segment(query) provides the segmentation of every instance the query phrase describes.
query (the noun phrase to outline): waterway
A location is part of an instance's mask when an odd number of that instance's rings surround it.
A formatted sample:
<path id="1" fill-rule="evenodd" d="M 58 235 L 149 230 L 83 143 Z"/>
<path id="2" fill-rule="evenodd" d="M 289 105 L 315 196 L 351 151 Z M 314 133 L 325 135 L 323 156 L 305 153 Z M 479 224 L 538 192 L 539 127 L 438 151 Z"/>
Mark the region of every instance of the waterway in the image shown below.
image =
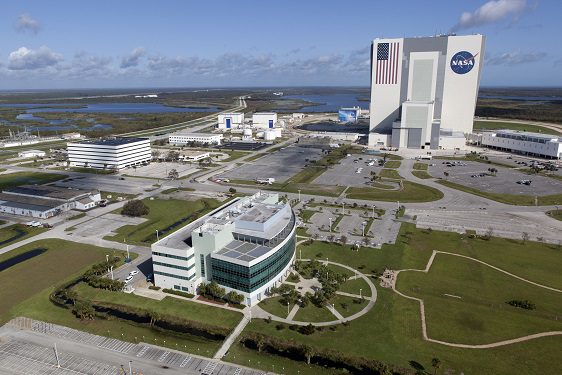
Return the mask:
<path id="1" fill-rule="evenodd" d="M 358 106 L 364 109 L 368 109 L 369 105 L 369 102 L 359 101 L 358 98 L 365 95 L 345 93 L 341 94 L 317 95 L 291 95 L 283 96 L 282 99 L 299 99 L 315 103 L 320 103 L 322 104 L 313 105 L 304 107 L 294 112 L 336 112 L 343 107 L 356 107 Z"/>
<path id="2" fill-rule="evenodd" d="M 49 112 L 93 113 L 153 113 L 196 112 L 216 112 L 220 110 L 216 107 L 177 107 L 167 106 L 157 103 L 95 103 L 82 105 L 74 103 L 40 104 L 0 104 L 0 107 L 8 107 L 27 108 L 26 113 Z"/>
<path id="3" fill-rule="evenodd" d="M 5 270 L 13 266 L 25 261 L 34 257 L 42 254 L 48 250 L 44 248 L 37 248 L 32 250 L 31 250 L 18 255 L 1 262 L 0 263 L 0 272 Z"/>

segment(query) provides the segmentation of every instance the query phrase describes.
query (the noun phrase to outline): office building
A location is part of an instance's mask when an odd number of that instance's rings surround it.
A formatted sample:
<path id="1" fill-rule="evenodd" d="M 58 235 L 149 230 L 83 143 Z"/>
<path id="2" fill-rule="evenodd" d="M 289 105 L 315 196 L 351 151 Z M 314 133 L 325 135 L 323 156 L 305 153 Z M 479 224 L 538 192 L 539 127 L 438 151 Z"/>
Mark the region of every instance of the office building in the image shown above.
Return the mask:
<path id="1" fill-rule="evenodd" d="M 279 285 L 287 275 L 295 255 L 295 216 L 290 206 L 280 201 L 277 193 L 257 193 L 252 196 L 237 199 L 224 205 L 218 209 L 154 243 L 152 247 L 152 259 L 156 286 L 195 293 L 199 284 L 215 281 L 228 292 L 234 291 L 245 296 L 244 304 L 253 305 L 264 299 L 269 288 Z"/>
<path id="2" fill-rule="evenodd" d="M 222 113 L 218 115 L 218 129 L 224 130 L 237 129 L 243 126 L 244 122 L 244 113 Z"/>
<path id="3" fill-rule="evenodd" d="M 139 165 L 150 162 L 152 157 L 149 138 L 109 138 L 108 139 L 90 140 L 67 143 L 69 165 L 72 167 L 82 167 L 100 169 L 112 169 L 119 170 L 125 168 Z"/>
<path id="4" fill-rule="evenodd" d="M 277 123 L 277 113 L 269 113 L 263 112 L 261 113 L 254 113 L 252 117 L 252 123 L 254 128 L 261 129 L 271 129 L 275 127 Z"/>
<path id="5" fill-rule="evenodd" d="M 384 146 L 430 149 L 440 149 L 440 139 L 459 132 L 467 134 L 472 132 L 474 114 L 483 60 L 485 38 L 481 35 L 457 36 L 453 34 L 432 37 L 376 39 L 372 42 L 371 64 L 371 99 L 369 147 Z"/>
<path id="6" fill-rule="evenodd" d="M 95 207 L 101 199 L 100 191 L 94 190 L 71 189 L 64 187 L 60 187 L 45 185 L 24 185 L 4 190 L 0 194 L 0 212 L 14 215 L 27 216 L 38 218 L 46 219 L 72 209 L 87 210 Z"/>
<path id="7" fill-rule="evenodd" d="M 493 132 L 483 132 L 480 141 L 481 146 L 525 155 L 545 158 L 558 159 L 562 156 L 562 139 L 558 136 L 539 133 L 525 132 L 513 130 L 500 130 Z"/>
<path id="8" fill-rule="evenodd" d="M 223 138 L 222 134 L 196 133 L 191 133 L 183 131 L 179 131 L 169 135 L 169 143 L 173 145 L 184 145 L 193 143 L 213 145 L 220 145 Z"/>

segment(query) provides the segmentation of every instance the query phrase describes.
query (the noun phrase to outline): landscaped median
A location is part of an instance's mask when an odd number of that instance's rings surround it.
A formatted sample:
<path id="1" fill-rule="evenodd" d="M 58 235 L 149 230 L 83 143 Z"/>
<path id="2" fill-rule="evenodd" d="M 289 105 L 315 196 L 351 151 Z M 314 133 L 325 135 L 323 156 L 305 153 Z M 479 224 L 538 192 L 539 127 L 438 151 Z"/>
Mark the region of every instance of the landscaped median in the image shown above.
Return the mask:
<path id="1" fill-rule="evenodd" d="M 62 174 L 47 173 L 35 172 L 13 172 L 15 173 L 2 174 L 0 181 L 0 191 L 22 185 L 44 184 L 53 182 L 67 178 L 69 176 Z"/>
<path id="2" fill-rule="evenodd" d="M 427 172 L 428 168 L 428 164 L 419 162 L 415 162 L 417 163 L 414 163 L 412 174 L 416 177 L 423 179 L 429 179 L 434 178 Z"/>
<path id="3" fill-rule="evenodd" d="M 346 192 L 346 197 L 350 199 L 370 200 L 381 201 L 398 201 L 406 203 L 409 202 L 426 202 L 438 200 L 443 198 L 443 193 L 437 189 L 427 186 L 404 180 L 401 183 L 403 187 L 399 190 L 383 190 L 371 187 L 350 187 Z"/>
<path id="4" fill-rule="evenodd" d="M 17 241 L 20 241 L 44 232 L 48 229 L 41 227 L 29 227 L 25 225 L 21 224 L 14 224 L 6 227 L 0 228 L 0 248 L 7 246 Z"/>

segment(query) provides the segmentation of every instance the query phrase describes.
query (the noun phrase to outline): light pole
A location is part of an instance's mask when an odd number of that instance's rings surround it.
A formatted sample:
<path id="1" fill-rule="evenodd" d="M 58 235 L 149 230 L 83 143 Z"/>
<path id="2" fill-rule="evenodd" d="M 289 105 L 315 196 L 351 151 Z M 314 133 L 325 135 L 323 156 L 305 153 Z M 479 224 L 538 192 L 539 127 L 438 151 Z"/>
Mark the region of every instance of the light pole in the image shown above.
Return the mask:
<path id="1" fill-rule="evenodd" d="M 364 238 L 365 234 L 365 228 L 367 223 L 368 222 L 364 221 L 362 223 L 362 235 Z"/>
<path id="2" fill-rule="evenodd" d="M 157 229 L 156 231 L 157 241 L 159 241 L 159 234 Z"/>
<path id="3" fill-rule="evenodd" d="M 362 288 L 360 288 L 360 298 L 362 298 Z"/>
<path id="4" fill-rule="evenodd" d="M 345 214 L 345 204 L 342 200 L 342 214 Z"/>
<path id="5" fill-rule="evenodd" d="M 298 189 L 298 195 L 299 199 L 298 197 L 300 203 L 301 199 L 301 191 L 302 190 Z"/>
<path id="6" fill-rule="evenodd" d="M 109 263 L 109 256 L 110 255 L 106 254 L 106 262 Z"/>
<path id="7" fill-rule="evenodd" d="M 129 375 L 130 375 L 134 374 L 132 372 L 132 362 L 133 361 L 129 360 Z"/>
<path id="8" fill-rule="evenodd" d="M 332 219 L 333 218 L 329 217 L 330 228 L 330 232 L 332 232 Z"/>
<path id="9" fill-rule="evenodd" d="M 302 249 L 299 249 L 299 260 L 302 260 Z"/>
<path id="10" fill-rule="evenodd" d="M 375 205 L 373 205 L 372 208 L 372 216 L 374 219 L 375 215 Z"/>
<path id="11" fill-rule="evenodd" d="M 289 301 L 287 301 L 287 315 L 288 317 L 290 313 L 289 308 Z"/>
<path id="12" fill-rule="evenodd" d="M 60 368 L 60 362 L 58 354 L 56 342 L 54 345 L 55 355 L 57 363 L 57 368 Z"/>
<path id="13" fill-rule="evenodd" d="M 130 260 L 129 246 L 127 243 L 126 247 L 127 255 L 127 259 Z"/>
<path id="14" fill-rule="evenodd" d="M 113 266 L 110 267 L 111 279 L 114 280 L 113 270 Z"/>

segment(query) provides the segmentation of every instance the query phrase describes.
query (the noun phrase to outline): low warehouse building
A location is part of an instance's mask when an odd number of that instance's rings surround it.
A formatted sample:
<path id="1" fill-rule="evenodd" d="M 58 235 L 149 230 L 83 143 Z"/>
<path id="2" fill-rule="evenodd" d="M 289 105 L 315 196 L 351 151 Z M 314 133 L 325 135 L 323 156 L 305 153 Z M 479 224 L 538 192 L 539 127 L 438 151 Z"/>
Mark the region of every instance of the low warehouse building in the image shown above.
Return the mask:
<path id="1" fill-rule="evenodd" d="M 72 167 L 82 167 L 100 169 L 117 169 L 117 170 L 150 162 L 152 156 L 150 142 L 149 138 L 109 138 L 111 139 L 90 140 L 78 142 L 69 142 L 67 145 L 69 165 Z"/>
<path id="2" fill-rule="evenodd" d="M 243 126 L 244 122 L 244 113 L 223 113 L 218 115 L 218 129 L 225 130 L 236 129 Z"/>
<path id="3" fill-rule="evenodd" d="M 486 132 L 482 134 L 481 143 L 482 146 L 521 154 L 546 158 L 552 158 L 559 159 L 562 155 L 562 142 L 559 136 L 538 133 L 526 132 L 505 129 L 494 132 Z"/>
<path id="4" fill-rule="evenodd" d="M 89 190 L 73 189 L 44 185 L 24 185 L 5 190 L 0 193 L 0 212 L 16 215 L 46 219 L 72 209 L 87 210 L 95 207 L 101 199 L 101 195 L 99 191 L 95 190 Z"/>
<path id="5" fill-rule="evenodd" d="M 252 123 L 254 128 L 261 129 L 271 129 L 275 127 L 277 122 L 277 113 L 270 112 L 270 113 L 263 112 L 261 113 L 254 113 L 252 119 Z"/>
<path id="6" fill-rule="evenodd" d="M 44 151 L 38 150 L 25 150 L 18 153 L 18 157 L 23 158 L 24 158 L 45 157 L 46 153 Z"/>
<path id="7" fill-rule="evenodd" d="M 170 134 L 169 139 L 169 143 L 173 145 L 184 145 L 192 143 L 220 145 L 223 138 L 222 134 L 195 133 L 189 133 L 180 131 L 175 133 Z"/>

